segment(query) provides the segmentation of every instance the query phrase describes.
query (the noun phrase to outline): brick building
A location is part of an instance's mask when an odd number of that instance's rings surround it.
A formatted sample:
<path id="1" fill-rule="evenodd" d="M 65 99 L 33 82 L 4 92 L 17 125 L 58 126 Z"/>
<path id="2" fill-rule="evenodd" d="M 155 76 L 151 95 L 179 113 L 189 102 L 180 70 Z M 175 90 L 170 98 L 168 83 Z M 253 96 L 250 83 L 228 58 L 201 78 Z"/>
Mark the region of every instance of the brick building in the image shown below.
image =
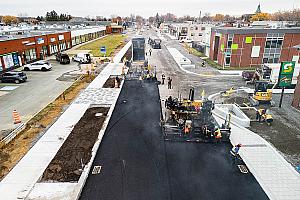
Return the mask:
<path id="1" fill-rule="evenodd" d="M 99 26 L 95 27 L 90 27 L 81 29 L 67 30 L 29 30 L 3 31 L 2 35 L 0 35 L 0 72 L 12 70 L 21 66 L 25 64 L 33 62 L 37 60 L 44 59 L 48 56 L 50 56 L 63 51 L 72 47 L 76 45 L 81 44 L 100 37 L 104 36 L 106 33 L 106 28 L 103 26 Z"/>
<path id="2" fill-rule="evenodd" d="M 30 35 L 6 35 L 0 37 L 0 71 L 7 71 L 21 66 L 28 63 L 33 62 L 40 59 L 44 59 L 46 57 L 54 54 L 61 51 L 71 48 L 71 32 L 67 31 L 65 32 L 34 32 L 36 33 L 31 32 Z"/>
<path id="3" fill-rule="evenodd" d="M 300 28 L 281 28 L 277 29 L 263 28 L 252 28 L 250 27 L 246 28 L 224 27 L 216 27 L 212 28 L 211 35 L 210 46 L 211 46 L 209 55 L 210 59 L 217 61 L 217 63 L 224 67 L 257 67 L 264 63 L 279 63 L 282 61 L 295 61 L 299 63 L 299 51 L 293 46 L 300 44 Z"/>
<path id="4" fill-rule="evenodd" d="M 108 34 L 115 33 L 119 33 L 119 34 L 123 32 L 123 30 L 124 30 L 122 25 L 119 25 L 115 23 L 111 23 L 111 24 L 106 26 L 106 33 Z"/>

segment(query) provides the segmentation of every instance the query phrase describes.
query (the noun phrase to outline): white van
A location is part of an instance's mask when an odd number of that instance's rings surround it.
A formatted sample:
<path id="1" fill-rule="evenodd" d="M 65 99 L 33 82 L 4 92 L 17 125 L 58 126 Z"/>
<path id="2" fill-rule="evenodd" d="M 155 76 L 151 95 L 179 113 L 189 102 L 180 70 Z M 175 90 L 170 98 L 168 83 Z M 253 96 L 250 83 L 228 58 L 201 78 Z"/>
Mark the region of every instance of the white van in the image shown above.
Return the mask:
<path id="1" fill-rule="evenodd" d="M 72 58 L 72 62 L 73 61 L 81 63 L 87 64 L 91 63 L 91 58 L 92 54 L 86 53 L 78 53 L 78 54 L 73 56 Z"/>

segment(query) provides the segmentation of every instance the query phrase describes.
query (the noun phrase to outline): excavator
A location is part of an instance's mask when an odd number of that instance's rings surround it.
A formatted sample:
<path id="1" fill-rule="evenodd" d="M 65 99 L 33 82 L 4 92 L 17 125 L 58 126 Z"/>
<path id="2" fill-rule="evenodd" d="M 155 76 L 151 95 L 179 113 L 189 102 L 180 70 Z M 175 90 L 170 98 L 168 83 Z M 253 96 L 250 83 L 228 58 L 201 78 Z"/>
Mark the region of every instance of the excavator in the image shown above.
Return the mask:
<path id="1" fill-rule="evenodd" d="M 250 101 L 252 105 L 256 106 L 260 104 L 269 104 L 274 105 L 274 103 L 272 100 L 272 92 L 275 87 L 277 83 L 274 84 L 272 88 L 270 88 L 270 85 L 268 81 L 256 81 L 255 84 L 254 89 L 254 93 L 252 97 L 250 97 Z"/>

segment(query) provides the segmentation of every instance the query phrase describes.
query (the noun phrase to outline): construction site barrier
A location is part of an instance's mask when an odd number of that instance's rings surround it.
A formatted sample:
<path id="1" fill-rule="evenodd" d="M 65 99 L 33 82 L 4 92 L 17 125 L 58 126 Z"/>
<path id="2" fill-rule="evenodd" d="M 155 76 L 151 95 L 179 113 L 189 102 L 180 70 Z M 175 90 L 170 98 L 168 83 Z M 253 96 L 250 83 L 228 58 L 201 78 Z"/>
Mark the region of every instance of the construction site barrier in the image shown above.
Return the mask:
<path id="1" fill-rule="evenodd" d="M 224 118 L 226 118 L 230 113 L 231 115 L 231 121 L 244 127 L 250 127 L 250 120 L 243 112 L 240 108 L 233 104 L 215 104 L 214 112 L 218 114 Z"/>
<path id="2" fill-rule="evenodd" d="M 14 139 L 21 131 L 25 129 L 25 127 L 26 127 L 24 123 L 21 124 L 15 129 L 0 141 L 0 148 L 1 148 L 6 145 Z"/>

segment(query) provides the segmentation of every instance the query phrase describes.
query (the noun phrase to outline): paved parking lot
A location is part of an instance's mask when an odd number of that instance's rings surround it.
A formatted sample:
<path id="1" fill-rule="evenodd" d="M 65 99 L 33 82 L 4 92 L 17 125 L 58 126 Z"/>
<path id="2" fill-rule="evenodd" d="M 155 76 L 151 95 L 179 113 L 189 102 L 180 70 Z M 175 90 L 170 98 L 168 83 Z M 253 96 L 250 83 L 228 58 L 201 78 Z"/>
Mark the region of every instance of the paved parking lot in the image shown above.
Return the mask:
<path id="1" fill-rule="evenodd" d="M 19 84 L 9 83 L 0 83 L 0 128 L 0 132 L 4 132 L 15 127 L 13 123 L 12 112 L 15 108 L 20 115 L 22 121 L 28 120 L 53 100 L 67 88 L 73 83 L 70 81 L 61 81 L 55 80 L 59 77 L 64 73 L 74 70 L 78 69 L 77 63 L 72 62 L 68 65 L 61 65 L 55 61 L 51 61 L 52 66 L 52 70 L 44 72 L 40 71 L 31 71 L 25 72 L 28 78 L 27 82 Z M 9 87 L 10 90 L 2 91 L 1 89 L 6 86 L 16 86 L 14 87 Z"/>

